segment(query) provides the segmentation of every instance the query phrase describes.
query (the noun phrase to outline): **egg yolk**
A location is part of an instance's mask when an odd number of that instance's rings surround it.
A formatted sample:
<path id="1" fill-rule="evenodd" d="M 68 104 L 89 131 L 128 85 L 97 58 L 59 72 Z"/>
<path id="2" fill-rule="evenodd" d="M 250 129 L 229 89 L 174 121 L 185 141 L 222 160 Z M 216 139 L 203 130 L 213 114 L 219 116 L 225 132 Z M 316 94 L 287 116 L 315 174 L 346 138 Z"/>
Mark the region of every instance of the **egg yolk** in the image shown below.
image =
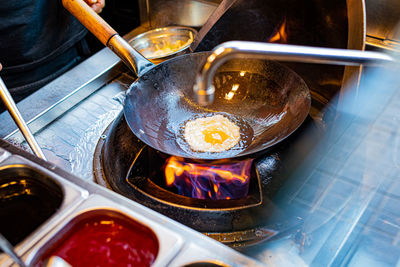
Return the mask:
<path id="1" fill-rule="evenodd" d="M 221 130 L 213 128 L 211 129 L 207 129 L 202 132 L 203 133 L 205 142 L 209 143 L 213 145 L 217 144 L 221 144 L 229 137 L 226 133 Z"/>

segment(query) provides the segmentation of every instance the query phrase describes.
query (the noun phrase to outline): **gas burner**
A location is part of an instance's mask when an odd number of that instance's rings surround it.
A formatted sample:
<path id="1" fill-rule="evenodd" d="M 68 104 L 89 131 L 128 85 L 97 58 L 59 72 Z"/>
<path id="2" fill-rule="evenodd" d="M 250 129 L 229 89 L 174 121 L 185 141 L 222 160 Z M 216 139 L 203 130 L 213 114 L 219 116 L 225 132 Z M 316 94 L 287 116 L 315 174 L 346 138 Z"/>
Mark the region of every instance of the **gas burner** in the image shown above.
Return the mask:
<path id="1" fill-rule="evenodd" d="M 166 160 L 163 168 L 165 176 L 164 183 L 168 188 L 174 188 L 178 194 L 192 198 L 200 199 L 221 200 L 233 200 L 245 198 L 249 195 L 249 185 L 251 181 L 255 179 L 255 174 L 251 175 L 252 171 L 252 165 L 253 159 L 247 159 L 236 161 L 225 160 L 210 162 L 198 162 L 174 156 L 170 156 Z"/>
<path id="2" fill-rule="evenodd" d="M 193 187 L 193 183 L 187 184 L 185 180 L 177 183 L 179 188 L 168 184 L 163 170 L 168 166 L 167 161 L 171 162 L 172 157 L 146 146 L 136 155 L 128 172 L 126 180 L 131 187 L 155 201 L 182 208 L 192 209 L 213 210 L 234 210 L 245 209 L 256 206 L 261 204 L 262 198 L 260 180 L 255 168 L 252 164 L 252 159 L 234 163 L 243 163 L 248 165 L 248 183 L 245 184 L 246 190 L 245 194 L 239 191 L 240 197 L 231 197 L 231 199 L 212 199 L 211 192 L 216 193 L 213 187 L 227 187 L 217 183 L 210 185 L 210 181 L 203 181 L 203 184 L 197 187 Z M 202 186 L 205 195 L 210 194 L 210 197 L 201 198 L 192 196 L 186 196 L 193 190 L 199 190 Z M 193 163 L 185 161 L 179 164 L 191 164 L 192 168 L 195 166 L 205 168 L 206 164 Z M 211 163 L 207 163 L 209 169 L 216 166 Z M 183 172 L 180 177 L 184 176 Z M 232 190 L 238 189 L 234 187 Z M 200 174 L 199 176 L 195 178 L 200 178 Z M 180 190 L 186 192 L 179 192 Z"/>
<path id="3" fill-rule="evenodd" d="M 100 139 L 96 148 L 94 159 L 94 174 L 96 182 L 143 205 L 148 207 L 228 245 L 239 246 L 255 243 L 275 235 L 275 231 L 262 224 L 274 213 L 279 213 L 270 200 L 276 193 L 287 178 L 286 173 L 294 162 L 285 161 L 288 155 L 292 155 L 294 150 L 298 150 L 298 145 L 304 146 L 304 141 L 301 137 L 308 136 L 310 131 L 303 131 L 310 126 L 318 131 L 315 122 L 310 118 L 291 136 L 279 144 L 250 158 L 214 163 L 207 162 L 208 165 L 219 168 L 223 165 L 231 165 L 240 162 L 245 162 L 250 167 L 249 172 L 248 192 L 229 199 L 212 199 L 212 197 L 197 197 L 192 195 L 188 196 L 181 192 L 174 186 L 169 186 L 166 180 L 164 170 L 167 161 L 171 156 L 152 149 L 135 137 L 127 125 L 122 112 L 104 133 L 105 139 Z M 192 162 L 185 159 L 181 164 L 195 164 L 197 168 L 205 166 L 205 162 Z M 208 185 L 207 190 L 213 190 L 214 185 Z M 182 167 L 189 170 L 193 167 Z M 183 174 L 178 170 L 179 177 Z M 184 189 L 190 191 L 194 188 Z"/>

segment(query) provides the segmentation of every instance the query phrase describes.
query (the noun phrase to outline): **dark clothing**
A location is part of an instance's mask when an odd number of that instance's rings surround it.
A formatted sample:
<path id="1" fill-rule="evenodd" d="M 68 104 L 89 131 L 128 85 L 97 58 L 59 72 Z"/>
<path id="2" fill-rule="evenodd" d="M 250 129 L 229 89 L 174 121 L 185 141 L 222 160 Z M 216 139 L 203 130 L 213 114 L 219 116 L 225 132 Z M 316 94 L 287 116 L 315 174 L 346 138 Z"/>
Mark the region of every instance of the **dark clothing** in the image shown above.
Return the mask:
<path id="1" fill-rule="evenodd" d="M 83 39 L 87 32 L 85 28 L 66 10 L 62 6 L 61 0 L 20 0 L 14 1 L 0 0 L 0 61 L 3 66 L 3 70 L 0 74 L 9 89 L 16 99 L 20 99 L 26 96 L 58 76 L 77 63 L 84 55 L 89 53 L 86 44 Z"/>

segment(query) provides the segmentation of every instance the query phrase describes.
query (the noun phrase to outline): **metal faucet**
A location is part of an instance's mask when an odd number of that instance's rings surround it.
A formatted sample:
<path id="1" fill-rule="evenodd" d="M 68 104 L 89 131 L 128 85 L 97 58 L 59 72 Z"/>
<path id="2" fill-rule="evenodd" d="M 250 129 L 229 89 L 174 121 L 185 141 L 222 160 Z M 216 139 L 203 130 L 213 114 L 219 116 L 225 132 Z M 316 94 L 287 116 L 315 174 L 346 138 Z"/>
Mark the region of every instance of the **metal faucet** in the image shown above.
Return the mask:
<path id="1" fill-rule="evenodd" d="M 377 52 L 370 52 L 355 50 L 327 48 L 292 45 L 241 41 L 229 41 L 221 44 L 214 48 L 196 77 L 196 82 L 193 88 L 199 104 L 204 106 L 212 103 L 214 98 L 215 88 L 212 83 L 215 72 L 222 64 L 234 58 L 259 59 L 264 59 L 284 61 L 325 64 L 344 65 L 357 65 L 366 64 L 370 65 L 386 63 L 395 61 L 392 57 L 386 54 Z"/>

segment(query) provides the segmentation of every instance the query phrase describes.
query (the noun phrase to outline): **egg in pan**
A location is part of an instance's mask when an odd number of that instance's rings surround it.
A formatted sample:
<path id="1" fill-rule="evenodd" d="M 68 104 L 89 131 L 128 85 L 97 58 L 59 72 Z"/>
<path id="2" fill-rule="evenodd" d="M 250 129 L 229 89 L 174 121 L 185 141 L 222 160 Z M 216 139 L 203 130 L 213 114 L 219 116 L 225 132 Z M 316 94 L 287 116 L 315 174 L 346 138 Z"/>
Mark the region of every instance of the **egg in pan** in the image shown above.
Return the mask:
<path id="1" fill-rule="evenodd" d="M 228 150 L 235 146 L 240 141 L 240 129 L 238 126 L 223 115 L 218 114 L 208 117 L 191 120 L 185 124 L 184 135 L 185 140 L 193 151 L 204 152 L 220 152 Z"/>

